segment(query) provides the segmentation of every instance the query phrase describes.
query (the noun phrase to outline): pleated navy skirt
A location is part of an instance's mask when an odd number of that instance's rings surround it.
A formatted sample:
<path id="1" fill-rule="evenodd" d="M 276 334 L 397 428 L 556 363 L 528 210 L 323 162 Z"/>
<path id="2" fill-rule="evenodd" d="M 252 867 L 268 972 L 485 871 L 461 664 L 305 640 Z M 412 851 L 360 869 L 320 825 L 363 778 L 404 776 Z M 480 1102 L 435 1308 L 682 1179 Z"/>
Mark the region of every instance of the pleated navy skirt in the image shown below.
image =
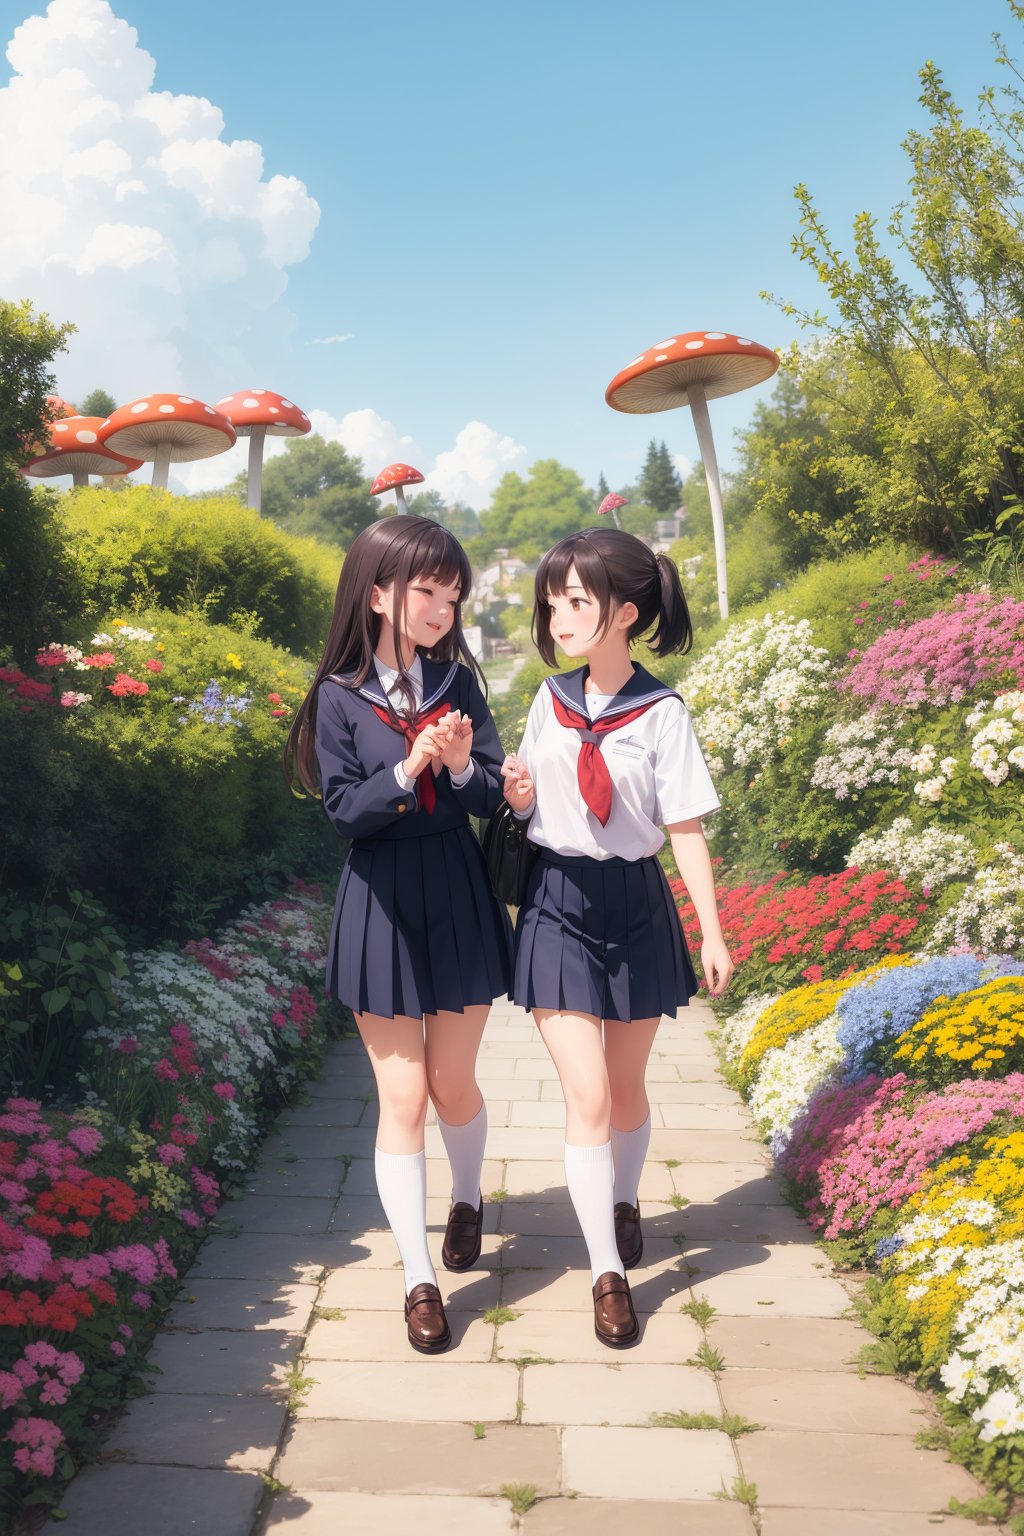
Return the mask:
<path id="1" fill-rule="evenodd" d="M 634 861 L 558 855 L 541 849 L 515 927 L 513 1000 L 520 1006 L 582 1013 L 605 1019 L 628 1021 L 675 1014 L 699 988 L 679 919 L 662 867 L 655 857 Z"/>
<path id="2" fill-rule="evenodd" d="M 451 1011 L 489 1003 L 509 990 L 512 935 L 507 913 L 492 894 L 480 844 L 468 825 L 425 836 L 353 841 L 338 889 L 327 962 L 327 991 L 354 1010 L 389 1017 Z"/>

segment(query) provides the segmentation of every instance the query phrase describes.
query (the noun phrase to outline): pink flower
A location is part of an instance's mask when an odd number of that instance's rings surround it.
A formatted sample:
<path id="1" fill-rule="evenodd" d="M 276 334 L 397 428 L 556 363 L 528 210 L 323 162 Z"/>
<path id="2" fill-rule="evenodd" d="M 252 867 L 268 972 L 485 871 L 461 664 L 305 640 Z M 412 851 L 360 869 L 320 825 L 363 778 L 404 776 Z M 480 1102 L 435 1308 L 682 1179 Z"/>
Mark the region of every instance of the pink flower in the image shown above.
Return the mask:
<path id="1" fill-rule="evenodd" d="M 87 1126 L 79 1126 L 68 1132 L 67 1141 L 85 1156 L 91 1156 L 103 1145 L 103 1139 L 101 1133 L 95 1127 Z"/>
<path id="2" fill-rule="evenodd" d="M 111 652 L 100 652 L 83 658 L 82 665 L 89 668 L 105 669 L 116 665 L 116 656 Z"/>
<path id="3" fill-rule="evenodd" d="M 139 1042 L 137 1038 L 133 1036 L 124 1036 L 118 1043 L 116 1049 L 123 1054 L 135 1054 L 139 1049 Z"/>
<path id="4" fill-rule="evenodd" d="M 145 1311 L 149 1309 L 152 1303 L 152 1299 L 148 1293 L 144 1291 L 134 1291 L 130 1298 L 131 1302 L 141 1310 Z"/>
<path id="5" fill-rule="evenodd" d="M 226 1100 L 233 1100 L 236 1095 L 235 1086 L 231 1083 L 226 1081 L 213 1084 L 213 1092 L 220 1098 Z"/>
<path id="6" fill-rule="evenodd" d="M 152 658 L 146 660 L 143 664 L 145 668 L 154 673 L 159 673 L 163 671 L 164 667 L 164 662 L 158 659 Z"/>
<path id="7" fill-rule="evenodd" d="M 187 1208 L 183 1208 L 180 1212 L 180 1218 L 183 1224 L 192 1229 L 198 1228 L 201 1224 L 200 1217 L 193 1211 Z"/>
<path id="8" fill-rule="evenodd" d="M 111 1353 L 118 1357 L 124 1357 L 126 1353 L 125 1346 L 117 1340 L 110 1342 L 109 1348 Z"/>
<path id="9" fill-rule="evenodd" d="M 167 1166 L 184 1161 L 184 1152 L 181 1147 L 172 1143 L 166 1143 L 159 1146 L 158 1155 L 161 1161 Z"/>
<path id="10" fill-rule="evenodd" d="M 154 1075 L 160 1079 L 167 1082 L 174 1082 L 178 1080 L 180 1075 L 177 1069 L 165 1058 L 161 1058 L 156 1064 L 154 1068 Z"/>

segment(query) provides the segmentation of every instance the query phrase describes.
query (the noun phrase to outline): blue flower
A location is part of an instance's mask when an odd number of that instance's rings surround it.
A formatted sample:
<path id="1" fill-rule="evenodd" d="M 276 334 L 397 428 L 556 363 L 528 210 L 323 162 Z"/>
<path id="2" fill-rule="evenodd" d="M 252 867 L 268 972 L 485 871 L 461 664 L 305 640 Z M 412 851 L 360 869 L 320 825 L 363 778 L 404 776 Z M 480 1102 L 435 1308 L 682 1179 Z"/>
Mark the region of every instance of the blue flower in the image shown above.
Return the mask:
<path id="1" fill-rule="evenodd" d="M 896 1233 L 879 1239 L 875 1245 L 874 1254 L 877 1260 L 892 1256 L 904 1246 L 904 1239 Z"/>
<path id="2" fill-rule="evenodd" d="M 879 1044 L 896 1038 L 917 1021 L 940 995 L 952 997 L 976 988 L 982 975 L 983 962 L 971 954 L 926 959 L 905 967 L 898 967 L 867 979 L 850 988 L 840 999 L 837 1006 L 839 1021 L 837 1038 L 846 1053 L 845 1080 L 850 1081 L 863 1076 L 872 1068 L 874 1051 Z"/>

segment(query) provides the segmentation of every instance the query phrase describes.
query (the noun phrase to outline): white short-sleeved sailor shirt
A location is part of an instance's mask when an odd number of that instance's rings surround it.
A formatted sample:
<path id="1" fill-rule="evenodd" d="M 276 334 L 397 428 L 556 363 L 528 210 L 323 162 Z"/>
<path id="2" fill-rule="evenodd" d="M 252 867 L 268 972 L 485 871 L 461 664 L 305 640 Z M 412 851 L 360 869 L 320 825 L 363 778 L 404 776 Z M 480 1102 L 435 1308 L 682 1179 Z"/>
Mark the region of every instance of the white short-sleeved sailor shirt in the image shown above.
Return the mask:
<path id="1" fill-rule="evenodd" d="M 685 703 L 674 694 L 661 698 L 637 719 L 603 735 L 599 748 L 611 778 L 613 790 L 611 815 L 605 827 L 584 803 L 576 774 L 581 741 L 577 731 L 561 724 L 555 715 L 549 686 L 543 684 L 532 704 L 519 754 L 535 783 L 536 801 L 528 836 L 535 845 L 566 855 L 585 855 L 599 860 L 617 856 L 632 861 L 654 855 L 666 841 L 662 827 L 713 813 L 720 805 Z M 593 719 L 611 700 L 602 695 L 584 694 L 584 701 Z"/>

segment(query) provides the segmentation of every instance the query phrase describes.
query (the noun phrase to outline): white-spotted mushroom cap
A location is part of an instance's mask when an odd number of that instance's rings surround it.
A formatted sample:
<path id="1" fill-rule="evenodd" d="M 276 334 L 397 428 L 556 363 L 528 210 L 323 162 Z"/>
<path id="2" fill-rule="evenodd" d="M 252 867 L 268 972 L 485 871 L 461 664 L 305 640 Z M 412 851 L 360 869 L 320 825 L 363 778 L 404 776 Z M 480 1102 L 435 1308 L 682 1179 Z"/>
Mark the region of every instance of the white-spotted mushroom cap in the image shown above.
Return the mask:
<path id="1" fill-rule="evenodd" d="M 370 490 L 370 495 L 377 495 L 387 490 L 406 485 L 424 482 L 424 476 L 414 467 L 401 463 L 394 463 L 382 470 L 374 480 Z"/>
<path id="2" fill-rule="evenodd" d="M 297 436 L 309 433 L 312 425 L 307 415 L 297 406 L 286 398 L 267 390 L 244 390 L 219 400 L 216 407 L 232 424 L 239 437 L 250 436 L 253 426 L 264 426 L 267 435 L 284 436 Z"/>
<path id="3" fill-rule="evenodd" d="M 614 492 L 610 492 L 602 501 L 597 509 L 597 516 L 605 516 L 609 515 L 619 508 L 628 504 L 628 500 Z"/>
<path id="4" fill-rule="evenodd" d="M 99 440 L 104 418 L 69 415 L 52 422 L 49 430 L 50 444 L 24 466 L 24 473 L 37 478 L 48 478 L 68 474 L 105 475 L 121 475 L 140 469 L 143 461 L 113 452 Z"/>
<path id="5" fill-rule="evenodd" d="M 151 394 L 119 408 L 101 425 L 100 436 L 105 446 L 147 461 L 154 460 L 162 447 L 167 447 L 169 462 L 187 462 L 215 455 L 231 447 L 236 439 L 236 432 L 230 421 L 212 407 L 192 397 L 176 394 Z"/>
<path id="6" fill-rule="evenodd" d="M 642 353 L 616 375 L 606 389 L 605 399 L 612 408 L 629 413 L 652 413 L 689 404 L 688 387 L 699 383 L 708 401 L 756 385 L 773 375 L 779 366 L 779 357 L 773 350 L 742 336 L 716 331 L 699 331 L 671 336 Z"/>

